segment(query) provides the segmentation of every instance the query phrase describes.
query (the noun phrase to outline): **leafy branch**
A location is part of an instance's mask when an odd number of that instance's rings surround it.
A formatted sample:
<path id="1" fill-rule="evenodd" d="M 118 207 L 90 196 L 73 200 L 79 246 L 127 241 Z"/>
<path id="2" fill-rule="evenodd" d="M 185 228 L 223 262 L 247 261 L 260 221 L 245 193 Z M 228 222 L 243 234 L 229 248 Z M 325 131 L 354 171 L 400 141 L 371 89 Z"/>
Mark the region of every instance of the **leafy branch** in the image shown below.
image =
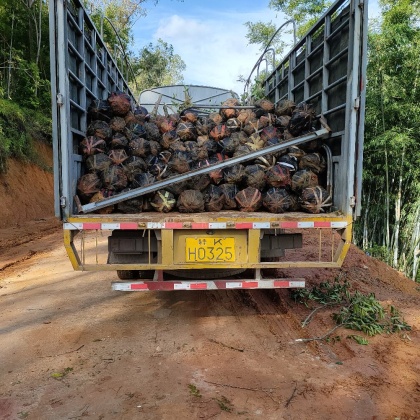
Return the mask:
<path id="1" fill-rule="evenodd" d="M 310 322 L 319 310 L 332 306 L 339 306 L 340 308 L 338 312 L 332 314 L 332 317 L 336 323 L 336 326 L 322 336 L 312 338 L 295 340 L 301 342 L 305 342 L 317 340 L 325 340 L 329 338 L 332 333 L 341 327 L 362 332 L 368 336 L 387 333 L 387 334 L 411 330 L 411 327 L 404 320 L 398 310 L 392 305 L 385 309 L 372 293 L 364 294 L 359 291 L 351 292 L 349 282 L 346 280 L 335 279 L 333 283 L 328 282 L 322 282 L 319 286 L 315 286 L 311 289 L 300 289 L 292 292 L 292 296 L 296 302 L 304 303 L 308 308 L 310 302 L 315 302 L 321 304 L 312 310 L 302 323 L 302 327 L 306 327 Z M 364 345 L 368 343 L 366 338 L 356 335 L 349 335 L 348 338 L 352 339 L 358 343 Z"/>

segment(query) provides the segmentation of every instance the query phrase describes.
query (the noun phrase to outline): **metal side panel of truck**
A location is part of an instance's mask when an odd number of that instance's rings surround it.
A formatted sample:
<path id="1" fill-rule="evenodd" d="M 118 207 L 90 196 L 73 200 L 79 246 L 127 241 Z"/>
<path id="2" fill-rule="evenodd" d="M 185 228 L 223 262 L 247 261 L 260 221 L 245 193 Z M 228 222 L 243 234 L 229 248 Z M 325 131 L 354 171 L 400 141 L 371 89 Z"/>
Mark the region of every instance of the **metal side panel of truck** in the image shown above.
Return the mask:
<path id="1" fill-rule="evenodd" d="M 116 271 L 121 280 L 113 283 L 114 290 L 202 290 L 211 289 L 304 287 L 304 279 L 272 277 L 281 268 L 341 267 L 352 238 L 352 224 L 360 210 L 364 118 L 367 20 L 367 4 L 360 0 L 338 0 L 318 22 L 293 48 L 283 61 L 268 77 L 266 83 L 266 96 L 276 103 L 284 98 L 314 103 L 318 114 L 325 117 L 330 128 L 284 143 L 285 147 L 322 138 L 322 150 L 328 165 L 324 183 L 332 194 L 333 202 L 330 212 L 316 215 L 300 212 L 277 214 L 262 212 L 247 213 L 236 211 L 209 212 L 188 214 L 147 212 L 135 214 L 101 214 L 100 210 L 132 197 L 132 193 L 122 193 L 95 204 L 80 206 L 75 198 L 77 180 L 85 172 L 78 146 L 87 129 L 87 107 L 92 99 L 106 99 L 110 92 L 118 90 L 131 94 L 127 82 L 79 0 L 50 0 L 50 25 L 55 191 L 55 213 L 63 222 L 65 246 L 74 269 L 90 271 Z M 201 174 L 198 170 L 183 177 Z"/>

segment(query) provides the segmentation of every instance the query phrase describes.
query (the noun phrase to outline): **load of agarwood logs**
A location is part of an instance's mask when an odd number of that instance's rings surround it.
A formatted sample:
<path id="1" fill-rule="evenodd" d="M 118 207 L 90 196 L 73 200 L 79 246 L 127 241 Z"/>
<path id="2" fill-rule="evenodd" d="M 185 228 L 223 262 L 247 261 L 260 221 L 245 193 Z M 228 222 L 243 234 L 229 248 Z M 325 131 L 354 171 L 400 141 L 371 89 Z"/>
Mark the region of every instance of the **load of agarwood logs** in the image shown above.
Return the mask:
<path id="1" fill-rule="evenodd" d="M 241 109 L 239 100 L 233 98 L 226 100 L 217 112 L 201 115 L 196 110 L 190 109 L 164 116 L 150 115 L 144 107 L 139 106 L 133 107 L 130 97 L 124 93 L 114 92 L 105 100 L 94 100 L 88 108 L 89 124 L 85 138 L 80 142 L 80 152 L 83 156 L 84 173 L 77 182 L 77 195 L 82 204 L 96 202 L 119 193 L 147 186 L 159 181 L 276 144 L 313 131 L 316 123 L 315 115 L 311 105 L 284 100 L 276 106 L 267 99 L 257 100 L 252 108 Z M 194 212 L 232 210 L 236 209 L 247 212 L 266 211 L 277 213 L 302 210 L 312 213 L 325 212 L 332 205 L 331 198 L 321 182 L 326 165 L 318 140 L 299 146 L 293 146 L 279 152 L 265 155 L 254 160 L 215 170 L 203 175 L 192 176 L 184 181 L 173 183 L 161 190 L 131 198 L 98 211 L 102 213 L 116 212 L 123 213 L 136 213 L 148 211 L 168 212 L 175 211 L 190 213 Z"/>

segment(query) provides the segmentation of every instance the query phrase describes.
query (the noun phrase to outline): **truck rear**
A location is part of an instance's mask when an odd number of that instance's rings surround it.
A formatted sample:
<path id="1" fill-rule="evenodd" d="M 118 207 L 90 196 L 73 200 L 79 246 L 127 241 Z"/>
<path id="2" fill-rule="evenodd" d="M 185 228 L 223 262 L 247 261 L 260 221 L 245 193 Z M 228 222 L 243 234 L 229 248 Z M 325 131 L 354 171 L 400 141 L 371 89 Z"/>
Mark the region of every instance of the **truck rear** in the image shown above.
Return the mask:
<path id="1" fill-rule="evenodd" d="M 169 213 L 147 212 L 127 214 L 105 211 L 114 205 L 189 178 L 208 174 L 209 168 L 200 168 L 186 174 L 160 181 L 151 186 L 120 193 L 95 203 L 81 204 L 77 196 L 77 181 L 86 171 L 80 149 L 88 124 L 88 106 L 94 99 L 106 99 L 111 92 L 120 91 L 132 95 L 127 82 L 79 0 L 50 0 L 50 25 L 55 193 L 55 213 L 63 222 L 64 244 L 74 269 L 82 271 L 113 271 L 118 273 L 119 281 L 113 282 L 113 289 L 126 291 L 145 290 L 185 290 L 282 288 L 305 287 L 304 279 L 278 276 L 281 268 L 339 268 L 344 260 L 352 239 L 352 223 L 360 213 L 365 91 L 367 14 L 363 1 L 337 1 L 302 39 L 293 48 L 285 58 L 265 80 L 266 97 L 276 104 L 287 98 L 298 103 L 303 101 L 314 104 L 317 116 L 324 122 L 318 129 L 266 149 L 264 153 L 286 149 L 316 141 L 328 167 L 323 180 L 332 200 L 325 214 L 311 214 L 300 211 L 275 214 L 264 211 L 252 212 L 231 211 L 187 213 L 173 211 Z M 211 166 L 220 169 L 262 156 L 261 150 L 246 157 L 239 156 Z M 158 89 L 157 113 L 166 89 Z"/>

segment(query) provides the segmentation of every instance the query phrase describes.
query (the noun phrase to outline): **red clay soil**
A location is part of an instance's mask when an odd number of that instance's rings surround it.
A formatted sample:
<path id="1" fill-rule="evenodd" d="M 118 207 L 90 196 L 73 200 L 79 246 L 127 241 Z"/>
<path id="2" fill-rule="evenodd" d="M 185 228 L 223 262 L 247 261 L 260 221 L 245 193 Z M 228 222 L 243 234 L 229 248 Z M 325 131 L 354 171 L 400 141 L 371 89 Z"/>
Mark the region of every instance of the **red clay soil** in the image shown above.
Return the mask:
<path id="1" fill-rule="evenodd" d="M 352 246 L 341 269 L 284 270 L 278 275 L 304 277 L 309 287 L 340 276 L 347 279 L 353 289 L 374 294 L 384 306 L 394 305 L 412 327 L 411 331 L 398 334 L 369 337 L 369 345 L 360 345 L 346 336 L 359 333 L 341 328 L 333 333 L 342 339 L 336 342 L 316 341 L 306 343 L 295 340 L 321 336 L 334 327 L 333 307 L 318 311 L 306 328 L 300 325 L 312 310 L 294 302 L 288 291 L 195 291 L 126 293 L 110 291 L 110 282 L 115 279 L 115 273 L 73 272 L 62 245 L 61 232 L 53 216 L 52 175 L 31 166 L 11 162 L 8 176 L 0 178 L 0 305 L 0 332 L 2 339 L 0 371 L 0 419 L 186 419 L 345 419 L 420 419 L 420 287 L 400 273 Z"/>

